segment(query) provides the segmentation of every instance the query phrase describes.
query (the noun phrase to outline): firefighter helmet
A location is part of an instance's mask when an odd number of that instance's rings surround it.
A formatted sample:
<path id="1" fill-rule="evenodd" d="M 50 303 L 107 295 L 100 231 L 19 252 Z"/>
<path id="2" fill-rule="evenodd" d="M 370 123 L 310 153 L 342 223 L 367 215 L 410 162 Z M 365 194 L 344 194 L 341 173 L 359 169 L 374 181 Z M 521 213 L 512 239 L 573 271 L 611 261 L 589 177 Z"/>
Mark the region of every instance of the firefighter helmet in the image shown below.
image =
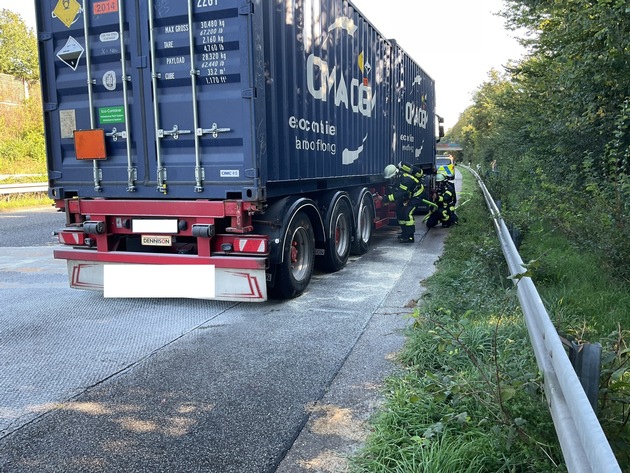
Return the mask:
<path id="1" fill-rule="evenodd" d="M 385 167 L 384 172 L 384 178 L 387 179 L 393 178 L 397 173 L 398 169 L 395 165 L 391 164 L 390 164 Z"/>
<path id="2" fill-rule="evenodd" d="M 443 173 L 437 173 L 435 178 L 436 182 L 443 182 L 446 178 Z"/>

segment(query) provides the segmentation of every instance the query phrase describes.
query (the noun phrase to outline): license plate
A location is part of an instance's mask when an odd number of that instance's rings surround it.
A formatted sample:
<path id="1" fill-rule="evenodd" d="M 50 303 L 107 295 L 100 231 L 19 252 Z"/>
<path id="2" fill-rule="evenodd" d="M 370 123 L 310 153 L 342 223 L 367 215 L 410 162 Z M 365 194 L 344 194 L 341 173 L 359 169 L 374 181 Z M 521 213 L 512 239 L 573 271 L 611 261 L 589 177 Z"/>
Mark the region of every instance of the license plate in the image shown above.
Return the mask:
<path id="1" fill-rule="evenodd" d="M 141 235 L 141 244 L 147 246 L 172 246 L 172 236 L 154 235 Z"/>

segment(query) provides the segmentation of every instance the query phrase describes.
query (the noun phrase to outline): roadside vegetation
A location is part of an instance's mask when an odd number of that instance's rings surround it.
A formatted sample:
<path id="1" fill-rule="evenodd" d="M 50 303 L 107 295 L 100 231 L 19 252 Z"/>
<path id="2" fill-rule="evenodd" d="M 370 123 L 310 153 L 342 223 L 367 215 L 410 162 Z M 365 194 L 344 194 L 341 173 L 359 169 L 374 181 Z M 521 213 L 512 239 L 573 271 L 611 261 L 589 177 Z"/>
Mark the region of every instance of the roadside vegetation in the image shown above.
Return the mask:
<path id="1" fill-rule="evenodd" d="M 0 148 L 0 175 L 17 177 L 0 178 L 0 185 L 27 182 L 47 182 L 41 96 L 38 78 L 37 46 L 34 32 L 27 27 L 20 16 L 7 9 L 0 9 L 0 73 L 14 79 L 0 81 Z M 51 205 L 52 202 L 45 193 L 30 194 L 10 194 L 0 196 L 0 211 L 32 206 Z"/>
<path id="2" fill-rule="evenodd" d="M 625 0 L 560 0 L 548 3 L 535 0 L 505 0 L 503 14 L 509 27 L 519 31 L 529 55 L 507 66 L 503 72 L 492 70 L 473 96 L 473 101 L 444 139 L 461 144 L 464 151 L 455 153 L 457 160 L 479 169 L 493 197 L 501 202 L 502 215 L 520 245 L 520 253 L 560 335 L 577 343 L 601 343 L 603 351 L 597 415 L 623 471 L 630 471 L 630 347 L 630 8 Z M 373 433 L 353 464 L 355 472 L 547 472 L 566 471 L 543 393 L 541 381 L 518 304 L 485 203 L 465 170 L 464 191 L 473 197 L 459 212 L 461 223 L 450 231 L 436 274 L 424 282 L 428 292 L 412 315 L 414 323 L 399 359 L 403 375 L 388 380 L 385 404 L 372 423 Z"/>
<path id="3" fill-rule="evenodd" d="M 465 180 L 460 201 L 470 200 L 458 210 L 461 224 L 449 230 L 444 252 L 437 265 L 437 272 L 424 282 L 427 291 L 410 316 L 413 320 L 404 349 L 397 355 L 401 373 L 386 382 L 385 403 L 371 422 L 372 432 L 362 451 L 352 460 L 353 472 L 440 472 L 557 472 L 566 470 L 542 387 L 542 383 L 514 287 L 511 282 L 489 212 L 473 177 L 460 168 Z M 630 288 L 611 271 L 602 269 L 602 259 L 595 255 L 586 255 L 570 240 L 552 227 L 540 227 L 525 233 L 520 252 L 524 261 L 529 261 L 534 282 L 559 333 L 577 342 L 599 342 L 603 345 L 602 373 L 598 415 L 623 471 L 630 471 L 630 437 L 627 426 L 629 411 L 628 332 L 621 327 L 630 327 Z"/>

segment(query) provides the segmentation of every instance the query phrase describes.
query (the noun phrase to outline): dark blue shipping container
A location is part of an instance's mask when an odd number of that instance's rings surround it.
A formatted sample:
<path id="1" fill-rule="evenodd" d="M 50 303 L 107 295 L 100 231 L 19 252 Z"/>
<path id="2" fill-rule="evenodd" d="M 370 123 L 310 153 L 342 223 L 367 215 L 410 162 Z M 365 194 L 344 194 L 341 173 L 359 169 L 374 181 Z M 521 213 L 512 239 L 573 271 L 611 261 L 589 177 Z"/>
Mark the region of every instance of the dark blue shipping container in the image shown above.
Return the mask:
<path id="1" fill-rule="evenodd" d="M 36 2 L 51 195 L 55 198 L 80 197 L 171 199 L 241 199 L 254 201 L 291 194 L 379 182 L 385 165 L 398 162 L 433 163 L 435 152 L 435 97 L 433 80 L 396 44 L 385 39 L 350 2 L 338 0 L 305 1 L 183 0 L 102 0 L 85 2 L 46 0 Z M 84 136 L 75 130 L 104 130 L 86 148 Z"/>

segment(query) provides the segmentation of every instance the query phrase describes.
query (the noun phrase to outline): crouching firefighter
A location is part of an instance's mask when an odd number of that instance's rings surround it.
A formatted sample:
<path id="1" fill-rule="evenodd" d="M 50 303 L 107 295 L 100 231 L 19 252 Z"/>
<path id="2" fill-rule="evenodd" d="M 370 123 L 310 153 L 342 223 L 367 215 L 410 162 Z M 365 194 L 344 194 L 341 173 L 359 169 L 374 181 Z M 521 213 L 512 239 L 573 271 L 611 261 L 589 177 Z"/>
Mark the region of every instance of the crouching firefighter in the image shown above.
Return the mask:
<path id="1" fill-rule="evenodd" d="M 424 190 L 423 182 L 423 173 L 422 169 L 406 163 L 400 162 L 398 166 L 391 164 L 387 166 L 384 171 L 384 178 L 388 180 L 395 180 L 388 194 L 383 197 L 384 202 L 396 202 L 396 214 L 398 222 L 401 228 L 401 233 L 398 237 L 398 240 L 403 243 L 413 243 L 415 230 L 414 212 L 422 201 L 422 194 Z"/>
<path id="2" fill-rule="evenodd" d="M 443 227 L 449 227 L 457 223 L 458 218 L 455 212 L 456 196 L 454 188 L 448 182 L 443 174 L 438 173 L 435 178 L 437 186 L 436 191 L 432 197 L 432 202 L 428 202 L 431 206 L 431 210 L 425 219 L 428 228 L 432 228 L 441 222 Z"/>

